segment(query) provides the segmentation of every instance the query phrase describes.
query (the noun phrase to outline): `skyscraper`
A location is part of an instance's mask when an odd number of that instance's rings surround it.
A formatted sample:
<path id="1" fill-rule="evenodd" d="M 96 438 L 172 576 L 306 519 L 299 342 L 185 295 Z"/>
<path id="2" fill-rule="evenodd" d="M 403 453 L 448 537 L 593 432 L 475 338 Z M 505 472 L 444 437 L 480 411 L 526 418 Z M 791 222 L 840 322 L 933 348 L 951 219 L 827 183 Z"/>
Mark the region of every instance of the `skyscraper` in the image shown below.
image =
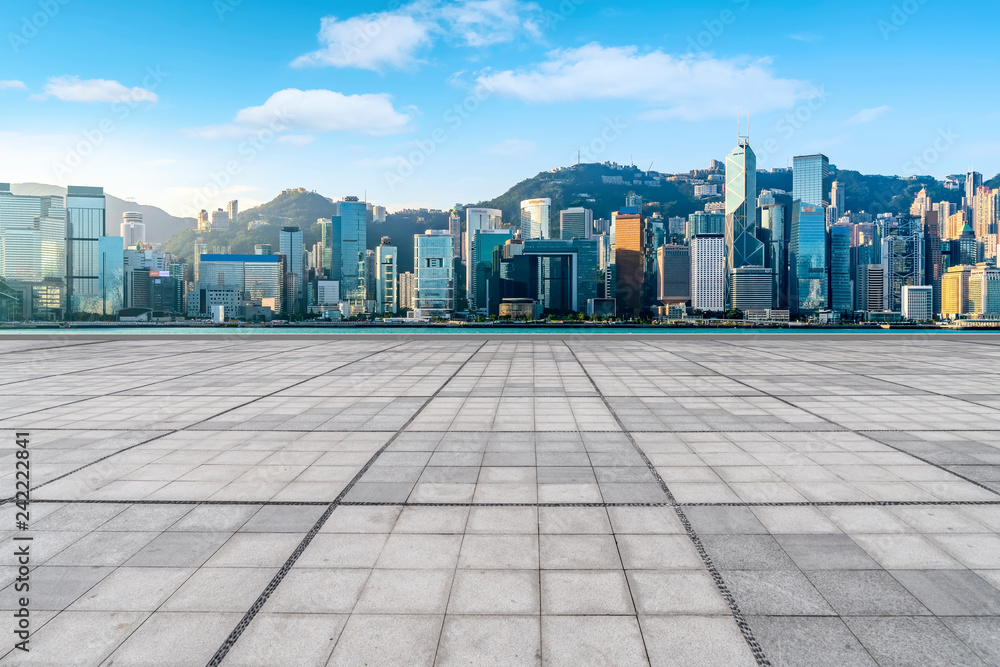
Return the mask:
<path id="1" fill-rule="evenodd" d="M 932 287 L 932 313 L 935 315 L 941 312 L 941 280 L 945 270 L 943 261 L 942 244 L 939 232 L 940 228 L 937 211 L 932 210 L 924 214 L 924 260 L 925 264 L 924 273 L 924 282 Z"/>
<path id="2" fill-rule="evenodd" d="M 965 204 L 970 215 L 974 219 L 975 215 L 974 206 L 975 196 L 979 189 L 983 184 L 983 175 L 975 171 L 971 171 L 967 173 L 965 183 Z"/>
<path id="3" fill-rule="evenodd" d="M 473 285 L 475 281 L 475 252 L 473 246 L 475 239 L 475 233 L 480 230 L 491 230 L 500 229 L 502 222 L 502 211 L 497 209 L 477 208 L 467 208 L 466 213 L 466 231 L 463 239 L 464 245 L 464 255 L 466 263 L 466 288 L 470 312 L 482 307 L 475 303 L 476 294 Z"/>
<path id="4" fill-rule="evenodd" d="M 846 205 L 846 192 L 844 186 L 838 181 L 833 181 L 831 188 L 830 203 L 837 208 L 839 215 L 843 216 L 847 212 Z"/>
<path id="5" fill-rule="evenodd" d="M 506 244 L 513 236 L 513 230 L 507 229 L 479 229 L 474 232 L 471 249 L 468 259 L 468 267 L 471 271 L 471 278 L 468 287 L 469 308 L 471 312 L 475 313 L 480 311 L 495 312 L 498 305 L 499 284 L 488 284 L 493 275 L 494 261 L 494 250 Z"/>
<path id="6" fill-rule="evenodd" d="M 521 221 L 520 228 L 523 239 L 552 239 L 559 238 L 558 230 L 552 224 L 550 209 L 551 209 L 551 198 L 537 198 L 521 201 Z"/>
<path id="7" fill-rule="evenodd" d="M 934 312 L 933 309 L 933 288 L 930 286 L 908 286 L 902 287 L 902 318 L 919 322 L 932 320 Z"/>
<path id="8" fill-rule="evenodd" d="M 942 278 L 942 315 L 947 318 L 955 318 L 961 315 L 968 314 L 971 310 L 971 305 L 969 297 L 969 281 L 974 267 L 969 265 L 956 265 L 949 268 Z"/>
<path id="9" fill-rule="evenodd" d="M 212 231 L 228 231 L 230 224 L 230 218 L 228 213 L 221 208 L 211 213 L 211 223 L 210 227 Z"/>
<path id="10" fill-rule="evenodd" d="M 614 271 L 614 297 L 617 301 L 617 312 L 628 317 L 638 317 L 642 309 L 643 288 L 645 279 L 645 230 L 642 216 L 632 212 L 635 208 L 626 208 L 613 215 L 613 223 L 614 239 L 613 243 Z"/>
<path id="11" fill-rule="evenodd" d="M 730 292 L 732 296 L 732 308 L 742 312 L 767 310 L 771 308 L 773 300 L 773 282 L 771 269 L 759 266 L 744 266 L 735 268 L 731 276 Z"/>
<path id="12" fill-rule="evenodd" d="M 759 214 L 761 226 L 759 231 L 760 237 L 766 244 L 766 266 L 772 269 L 773 291 L 774 296 L 773 307 L 782 310 L 788 310 L 788 280 L 788 256 L 790 229 L 790 198 L 786 195 L 769 194 L 767 198 L 762 195 L 758 198 Z"/>
<path id="13" fill-rule="evenodd" d="M 124 305 L 124 290 L 123 239 L 119 237 L 105 237 L 98 239 L 98 295 L 97 304 L 92 313 L 108 319 L 116 318 Z"/>
<path id="14" fill-rule="evenodd" d="M 121 236 L 124 240 L 125 247 L 132 247 L 136 245 L 145 243 L 145 226 L 143 222 L 143 214 L 140 212 L 123 212 L 123 221 L 120 227 Z"/>
<path id="15" fill-rule="evenodd" d="M 234 224 L 238 221 L 238 217 L 239 209 L 238 200 L 233 200 L 228 202 L 226 210 L 229 220 L 230 224 Z"/>
<path id="16" fill-rule="evenodd" d="M 397 296 L 398 251 L 388 236 L 383 236 L 376 252 L 377 277 L 376 282 L 376 297 L 378 313 L 385 315 L 392 315 L 400 308 Z"/>
<path id="17" fill-rule="evenodd" d="M 690 242 L 691 238 L 698 235 L 725 235 L 726 216 L 722 214 L 699 211 L 690 214 L 686 223 L 686 227 L 685 232 L 686 242 Z"/>
<path id="18" fill-rule="evenodd" d="M 67 315 L 70 320 L 82 315 L 102 315 L 105 307 L 101 300 L 100 283 L 100 262 L 99 239 L 105 236 L 106 215 L 104 190 L 100 187 L 90 187 L 70 186 L 67 190 L 66 201 L 67 223 L 67 288 L 68 294 Z"/>
<path id="19" fill-rule="evenodd" d="M 938 222 L 939 228 L 938 235 L 943 240 L 949 239 L 948 232 L 948 224 L 949 220 L 957 211 L 957 205 L 951 202 L 943 201 L 932 206 L 933 210 L 938 213 Z"/>
<path id="20" fill-rule="evenodd" d="M 830 204 L 829 195 L 831 188 L 828 157 L 820 154 L 805 156 L 797 156 L 793 158 L 793 199 L 809 205 L 825 207 Z"/>
<path id="21" fill-rule="evenodd" d="M 924 241 L 921 220 L 907 216 L 896 220 L 885 229 L 882 244 L 882 262 L 885 267 L 887 289 L 886 300 L 889 311 L 902 312 L 902 287 L 906 285 L 920 286 L 924 284 Z"/>
<path id="22" fill-rule="evenodd" d="M 398 285 L 398 296 L 400 309 L 410 311 L 414 309 L 414 301 L 413 297 L 414 291 L 414 273 L 409 272 L 399 274 Z"/>
<path id="23" fill-rule="evenodd" d="M 857 310 L 865 312 L 880 312 L 885 310 L 885 278 L 884 267 L 880 264 L 862 264 L 858 266 L 857 285 L 857 301 L 856 306 Z"/>
<path id="24" fill-rule="evenodd" d="M 853 312 L 853 294 L 851 276 L 851 226 L 844 224 L 836 224 L 830 228 L 830 309 L 841 314 Z"/>
<path id="25" fill-rule="evenodd" d="M 279 253 L 286 258 L 285 265 L 286 275 L 285 292 L 287 303 L 285 310 L 290 315 L 299 314 L 304 310 L 305 278 L 303 233 L 298 226 L 286 226 L 281 228 L 279 239 Z"/>
<path id="26" fill-rule="evenodd" d="M 740 138 L 738 146 L 726 157 L 726 194 L 725 203 L 726 219 L 725 226 L 726 254 L 725 301 L 727 309 L 732 304 L 730 279 L 735 268 L 746 266 L 765 267 L 764 245 L 756 236 L 757 227 L 756 210 L 757 195 L 756 178 L 756 157 L 751 148 L 747 138 Z"/>
<path id="27" fill-rule="evenodd" d="M 691 278 L 692 308 L 704 311 L 717 312 L 724 310 L 724 289 L 726 258 L 725 236 L 721 235 L 698 235 L 691 240 Z"/>
<path id="28" fill-rule="evenodd" d="M 423 317 L 436 318 L 449 318 L 454 310 L 454 240 L 447 230 L 427 230 L 424 235 L 414 235 L 415 252 L 414 305 Z"/>
<path id="29" fill-rule="evenodd" d="M 593 232 L 593 210 L 582 208 L 571 208 L 561 211 L 560 216 L 560 238 L 564 240 L 569 240 L 574 238 L 587 239 L 592 238 Z"/>
<path id="30" fill-rule="evenodd" d="M 364 301 L 367 290 L 363 283 L 365 272 L 368 210 L 366 204 L 355 197 L 346 197 L 343 201 L 338 202 L 339 214 L 331 219 L 331 264 L 332 272 L 331 279 L 340 281 L 341 298 L 357 301 Z"/>
<path id="31" fill-rule="evenodd" d="M 3 183 L 0 187 L 0 279 L 5 279 L 8 289 L 19 294 L 17 319 L 58 320 L 64 317 L 66 289 L 66 248 L 67 226 L 64 198 L 57 196 L 25 196 L 12 194 L 9 184 Z"/>
<path id="32" fill-rule="evenodd" d="M 195 310 L 201 314 L 212 314 L 214 306 L 224 306 L 226 317 L 249 317 L 254 310 L 259 309 L 279 314 L 284 304 L 285 260 L 282 255 L 250 255 L 204 254 L 200 256 L 200 268 L 197 292 L 189 297 L 197 299 L 199 305 Z"/>
<path id="33" fill-rule="evenodd" d="M 668 244 L 657 248 L 657 257 L 659 281 L 658 290 L 658 301 L 665 303 L 685 303 L 691 299 L 691 255 L 689 246 Z"/>
<path id="34" fill-rule="evenodd" d="M 821 206 L 808 204 L 795 200 L 793 204 L 789 250 L 789 308 L 792 314 L 813 315 L 827 309 L 829 292 L 828 283 L 829 260 L 828 256 L 825 209 Z"/>

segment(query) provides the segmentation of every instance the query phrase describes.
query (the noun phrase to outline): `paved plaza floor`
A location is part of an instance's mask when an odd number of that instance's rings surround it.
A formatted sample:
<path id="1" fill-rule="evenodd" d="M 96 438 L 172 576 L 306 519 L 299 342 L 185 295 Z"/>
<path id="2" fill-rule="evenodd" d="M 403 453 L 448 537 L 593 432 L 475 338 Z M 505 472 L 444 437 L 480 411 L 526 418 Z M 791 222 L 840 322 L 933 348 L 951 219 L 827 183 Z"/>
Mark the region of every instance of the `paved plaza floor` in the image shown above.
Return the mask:
<path id="1" fill-rule="evenodd" d="M 398 665 L 957 666 L 1000 665 L 1000 335 L 779 335 L 503 337 L 465 336 L 358 337 L 230 336 L 124 339 L 7 337 L 0 341 L 0 535 L 3 539 L 0 664 L 153 666 L 186 665 Z M 15 537 L 30 540 L 30 653 L 14 649 L 18 594 Z M 28 530 L 17 530 L 14 502 L 18 433 L 28 433 L 32 494 Z"/>

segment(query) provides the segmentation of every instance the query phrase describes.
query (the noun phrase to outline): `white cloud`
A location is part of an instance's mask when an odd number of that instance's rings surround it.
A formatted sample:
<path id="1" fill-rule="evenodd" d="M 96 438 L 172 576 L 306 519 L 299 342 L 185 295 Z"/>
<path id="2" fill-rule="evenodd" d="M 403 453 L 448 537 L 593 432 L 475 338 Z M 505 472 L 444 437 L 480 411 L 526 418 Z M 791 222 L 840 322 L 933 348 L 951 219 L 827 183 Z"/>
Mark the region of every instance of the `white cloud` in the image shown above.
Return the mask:
<path id="1" fill-rule="evenodd" d="M 347 95 L 329 90 L 312 90 L 286 89 L 273 94 L 263 105 L 243 109 L 238 112 L 233 123 L 206 127 L 188 131 L 189 135 L 206 139 L 245 137 L 267 129 L 279 135 L 278 141 L 297 146 L 307 145 L 315 139 L 310 133 L 349 132 L 377 136 L 396 134 L 410 130 L 411 116 L 394 108 L 388 94 Z"/>
<path id="2" fill-rule="evenodd" d="M 279 137 L 276 141 L 279 143 L 283 143 L 299 147 L 309 145 L 315 142 L 316 137 L 312 135 L 298 134 L 290 134 Z"/>
<path id="3" fill-rule="evenodd" d="M 296 58 L 292 63 L 292 67 L 320 66 L 353 67 L 378 71 L 384 67 L 405 68 L 416 62 L 416 52 L 432 42 L 430 34 L 433 26 L 404 13 L 398 11 L 362 15 L 341 21 L 333 16 L 322 18 L 319 39 L 324 48 Z"/>
<path id="4" fill-rule="evenodd" d="M 815 33 L 806 32 L 802 33 L 798 33 L 789 35 L 789 38 L 796 41 L 810 43 L 819 41 L 823 39 L 822 35 Z"/>
<path id="5" fill-rule="evenodd" d="M 891 107 L 887 105 L 883 105 L 875 108 L 865 109 L 860 111 L 845 122 L 846 125 L 858 125 L 872 122 L 882 117 L 891 111 Z"/>
<path id="6" fill-rule="evenodd" d="M 390 96 L 386 94 L 347 95 L 329 90 L 311 90 L 287 89 L 275 93 L 261 106 L 243 109 L 235 116 L 238 124 L 260 127 L 265 127 L 275 123 L 288 129 L 310 132 L 329 132 L 346 131 L 378 136 L 400 133 L 408 130 L 411 117 L 396 110 L 392 105 Z"/>
<path id="7" fill-rule="evenodd" d="M 660 107 L 643 116 L 652 119 L 671 119 L 698 120 L 732 115 L 739 103 L 758 112 L 791 107 L 811 94 L 806 83 L 796 80 L 775 78 L 768 59 L 717 59 L 705 56 L 675 57 L 658 50 L 641 55 L 635 46 L 605 47 L 593 43 L 580 48 L 552 51 L 547 60 L 526 71 L 486 72 L 478 78 L 479 83 L 496 93 L 531 103 L 553 103 L 592 100 L 624 100 Z"/>
<path id="8" fill-rule="evenodd" d="M 517 0 L 464 0 L 466 1 L 441 6 L 440 12 L 441 21 L 448 32 L 460 37 L 468 47 L 481 47 L 513 41 L 521 34 L 526 34 L 536 39 L 541 37 L 540 23 L 541 19 L 541 10 L 534 2 L 521 2 Z"/>
<path id="9" fill-rule="evenodd" d="M 402 69 L 410 68 L 419 63 L 419 54 L 440 38 L 455 40 L 466 46 L 477 48 L 512 41 L 523 35 L 540 38 L 541 9 L 536 3 L 519 0 L 416 0 L 395 10 L 360 15 L 342 20 L 334 16 L 323 17 L 318 37 L 322 48 L 297 58 L 290 64 L 294 67 L 327 66 L 343 68 L 351 67 L 379 71 L 389 68 Z"/>
<path id="10" fill-rule="evenodd" d="M 83 80 L 76 76 L 52 77 L 45 86 L 45 94 L 38 96 L 42 99 L 53 97 L 66 101 L 90 103 L 103 102 L 147 102 L 154 103 L 158 102 L 158 96 L 150 90 L 138 87 L 129 88 L 116 81 L 100 79 Z"/>
<path id="11" fill-rule="evenodd" d="M 485 154 L 507 157 L 518 156 L 529 154 L 535 151 L 536 147 L 536 143 L 532 141 L 513 139 L 508 139 L 488 148 L 484 150 Z"/>
<path id="12" fill-rule="evenodd" d="M 25 84 L 21 81 L 15 80 L 0 80 L 0 90 L 10 89 L 25 90 L 27 89 Z"/>

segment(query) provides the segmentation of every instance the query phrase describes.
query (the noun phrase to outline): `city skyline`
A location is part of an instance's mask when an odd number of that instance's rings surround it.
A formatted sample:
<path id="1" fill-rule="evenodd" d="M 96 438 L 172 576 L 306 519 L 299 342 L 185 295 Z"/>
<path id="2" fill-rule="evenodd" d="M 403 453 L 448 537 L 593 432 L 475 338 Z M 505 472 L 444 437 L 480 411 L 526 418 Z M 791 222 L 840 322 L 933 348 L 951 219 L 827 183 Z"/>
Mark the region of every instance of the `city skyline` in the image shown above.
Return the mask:
<path id="1" fill-rule="evenodd" d="M 311 1 L 275 12 L 232 0 L 172 3 L 163 27 L 147 21 L 159 3 L 137 6 L 111 1 L 82 13 L 74 4 L 51 3 L 54 9 L 19 0 L 9 8 L 5 47 L 11 50 L 0 78 L 0 97 L 12 128 L 0 134 L 0 147 L 18 169 L 5 177 L 22 182 L 103 184 L 108 192 L 161 207 L 174 215 L 193 216 L 203 208 L 199 196 L 217 204 L 239 198 L 247 209 L 287 187 L 362 193 L 392 209 L 488 200 L 530 174 L 573 163 L 576 155 L 682 172 L 728 153 L 732 142 L 727 132 L 739 106 L 752 112 L 752 138 L 761 168 L 786 167 L 793 156 L 836 152 L 838 164 L 869 173 L 943 176 L 975 169 L 990 179 L 997 145 L 984 139 L 997 115 L 975 68 L 957 67 L 956 62 L 989 62 L 993 48 L 987 31 L 995 5 L 971 3 L 980 20 L 962 21 L 945 7 L 915 3 L 915 11 L 851 1 L 826 10 L 778 3 L 764 11 L 742 0 L 687 7 L 615 6 L 607 2 L 526 3 L 512 0 L 404 3 L 395 9 L 357 2 L 335 11 Z M 922 95 L 919 114 L 899 101 L 913 96 L 921 77 L 962 95 L 963 104 L 950 103 L 948 95 Z M 81 34 L 95 37 L 87 49 L 73 49 Z M 143 54 L 141 59 L 121 59 L 123 49 Z M 943 39 L 950 31 L 962 30 L 963 41 Z M 167 36 L 183 24 L 184 40 Z"/>

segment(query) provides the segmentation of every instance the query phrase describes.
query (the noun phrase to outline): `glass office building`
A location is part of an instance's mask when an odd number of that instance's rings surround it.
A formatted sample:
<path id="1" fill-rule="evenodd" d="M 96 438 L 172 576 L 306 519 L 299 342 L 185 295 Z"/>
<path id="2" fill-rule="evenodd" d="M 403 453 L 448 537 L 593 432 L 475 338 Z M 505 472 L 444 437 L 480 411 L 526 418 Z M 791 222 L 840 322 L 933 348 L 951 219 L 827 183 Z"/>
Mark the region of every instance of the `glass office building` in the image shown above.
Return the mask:
<path id="1" fill-rule="evenodd" d="M 103 318 L 115 318 L 124 306 L 124 239 L 120 237 L 101 237 L 98 241 L 98 303 L 91 309 L 87 311 L 99 315 Z"/>
<path id="2" fill-rule="evenodd" d="M 389 237 L 383 237 L 380 245 L 376 250 L 376 293 L 377 309 L 380 314 L 393 315 L 400 308 L 397 296 L 398 253 L 397 248 L 393 245 Z"/>
<path id="3" fill-rule="evenodd" d="M 844 313 L 853 312 L 853 294 L 851 278 L 851 228 L 847 225 L 836 225 L 830 228 L 830 309 L 835 312 Z"/>
<path id="4" fill-rule="evenodd" d="M 286 258 L 286 297 L 291 307 L 290 312 L 298 313 L 304 311 L 304 287 L 306 278 L 304 260 L 303 232 L 296 226 L 281 227 L 279 238 L 279 253 Z"/>
<path id="5" fill-rule="evenodd" d="M 793 199 L 811 205 L 824 207 L 829 205 L 829 195 L 832 185 L 830 177 L 829 160 L 825 155 L 818 154 L 807 156 L 797 156 L 793 158 Z"/>
<path id="6" fill-rule="evenodd" d="M 789 229 L 786 206 L 780 203 L 775 203 L 760 207 L 761 228 L 760 232 L 762 240 L 766 242 L 766 250 L 768 254 L 766 266 L 772 269 L 773 291 L 774 296 L 773 307 L 782 310 L 788 310 L 788 243 Z"/>
<path id="7" fill-rule="evenodd" d="M 529 294 L 546 312 L 585 312 L 589 301 L 598 297 L 598 261 L 597 244 L 594 240 L 575 239 L 571 240 L 529 240 L 524 242 L 523 255 L 528 260 Z"/>
<path id="8" fill-rule="evenodd" d="M 243 255 L 205 254 L 200 256 L 200 269 L 198 285 L 198 297 L 201 302 L 200 313 L 210 314 L 210 305 L 223 305 L 233 308 L 249 305 L 258 305 L 269 309 L 276 314 L 281 312 L 284 286 L 284 263 L 282 255 Z"/>
<path id="9" fill-rule="evenodd" d="M 686 242 L 690 243 L 692 238 L 699 235 L 724 235 L 726 217 L 722 214 L 699 211 L 689 215 L 686 223 L 685 236 Z"/>
<path id="10" fill-rule="evenodd" d="M 789 267 L 790 309 L 793 314 L 806 315 L 813 315 L 827 309 L 828 297 L 828 255 L 825 207 L 795 202 L 791 222 L 791 234 L 789 252 Z"/>
<path id="11" fill-rule="evenodd" d="M 502 211 L 498 209 L 474 208 L 467 208 L 466 213 L 466 225 L 463 237 L 463 247 L 462 258 L 465 263 L 466 277 L 466 286 L 469 302 L 469 309 L 474 312 L 476 308 L 481 308 L 475 304 L 475 295 L 472 287 L 475 281 L 475 263 L 473 246 L 475 239 L 475 235 L 478 230 L 493 230 L 500 229 L 502 224 Z"/>
<path id="12" fill-rule="evenodd" d="M 551 200 L 546 197 L 521 201 L 521 223 L 520 228 L 523 239 L 556 239 L 560 237 L 557 224 L 553 224 L 551 213 Z"/>
<path id="13" fill-rule="evenodd" d="M 68 248 L 67 263 L 68 319 L 89 315 L 101 315 L 104 309 L 100 291 L 100 264 L 99 239 L 105 235 L 106 215 L 103 188 L 69 186 L 66 197 L 67 227 L 67 244 Z"/>
<path id="14" fill-rule="evenodd" d="M 757 227 L 756 209 L 757 201 L 756 170 L 756 157 L 747 139 L 740 139 L 739 145 L 726 157 L 725 237 L 726 241 L 726 282 L 724 286 L 726 307 L 731 306 L 731 277 L 735 268 L 746 266 L 765 267 L 764 244 L 756 237 Z"/>
<path id="15" fill-rule="evenodd" d="M 493 277 L 494 263 L 494 250 L 506 244 L 513 236 L 513 229 L 479 229 L 474 232 L 471 244 L 471 253 L 468 258 L 468 274 L 472 277 L 467 286 L 470 312 L 495 312 L 498 304 L 499 285 L 498 279 Z"/>
<path id="16" fill-rule="evenodd" d="M 560 212 L 560 238 L 564 240 L 570 240 L 575 238 L 586 239 L 592 238 L 593 234 L 593 211 L 585 208 L 570 208 Z"/>
<path id="17" fill-rule="evenodd" d="M 346 197 L 343 201 L 337 202 L 338 214 L 326 219 L 319 219 L 324 257 L 322 262 L 324 270 L 330 279 L 340 282 L 342 299 L 358 298 L 365 299 L 367 289 L 364 283 L 367 240 L 368 211 L 367 204 L 356 197 Z"/>
<path id="18" fill-rule="evenodd" d="M 454 237 L 446 230 L 427 230 L 424 235 L 414 235 L 414 262 L 415 274 L 414 293 L 415 309 L 420 311 L 422 317 L 449 319 L 454 309 Z"/>
<path id="19" fill-rule="evenodd" d="M 18 317 L 47 320 L 63 318 L 66 274 L 66 241 L 67 231 L 65 200 L 59 196 L 24 196 L 12 194 L 9 184 L 0 183 L 0 278 L 5 278 L 11 288 L 20 294 L 19 307 L 23 309 Z"/>

